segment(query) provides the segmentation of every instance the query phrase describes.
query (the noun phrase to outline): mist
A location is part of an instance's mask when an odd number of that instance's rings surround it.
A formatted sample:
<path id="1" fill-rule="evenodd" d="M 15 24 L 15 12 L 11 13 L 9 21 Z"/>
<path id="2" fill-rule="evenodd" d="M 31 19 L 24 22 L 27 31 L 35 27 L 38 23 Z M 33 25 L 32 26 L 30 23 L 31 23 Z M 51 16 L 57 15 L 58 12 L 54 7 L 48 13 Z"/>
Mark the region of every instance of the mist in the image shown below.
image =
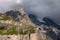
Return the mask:
<path id="1" fill-rule="evenodd" d="M 55 21 L 57 24 L 60 24 L 60 0 L 0 0 L 0 13 L 3 13 L 7 11 L 11 10 L 15 8 L 23 7 L 27 13 L 36 15 L 38 19 L 38 17 L 44 18 L 42 17 L 48 17 Z"/>

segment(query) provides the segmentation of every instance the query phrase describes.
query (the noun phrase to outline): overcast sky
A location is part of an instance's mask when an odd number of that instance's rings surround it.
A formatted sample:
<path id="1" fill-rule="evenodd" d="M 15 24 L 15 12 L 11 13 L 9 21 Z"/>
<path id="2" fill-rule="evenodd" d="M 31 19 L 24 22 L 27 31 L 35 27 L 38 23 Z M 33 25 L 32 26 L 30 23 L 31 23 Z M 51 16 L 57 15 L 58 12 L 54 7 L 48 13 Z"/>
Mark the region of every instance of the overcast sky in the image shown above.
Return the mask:
<path id="1" fill-rule="evenodd" d="M 14 8 L 17 8 L 21 6 L 24 7 L 27 12 L 30 13 L 34 14 L 39 17 L 43 17 L 42 18 L 46 16 L 52 18 L 56 23 L 60 24 L 60 0 L 0 0 L 0 12 L 5 12 Z"/>

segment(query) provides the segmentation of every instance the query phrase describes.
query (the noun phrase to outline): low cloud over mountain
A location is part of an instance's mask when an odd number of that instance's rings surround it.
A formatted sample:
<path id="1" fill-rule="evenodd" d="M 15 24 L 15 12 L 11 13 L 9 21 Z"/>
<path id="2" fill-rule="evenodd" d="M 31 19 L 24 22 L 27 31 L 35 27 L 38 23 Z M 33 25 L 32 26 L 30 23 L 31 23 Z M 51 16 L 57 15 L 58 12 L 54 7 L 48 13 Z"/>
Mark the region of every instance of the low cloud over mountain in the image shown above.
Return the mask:
<path id="1" fill-rule="evenodd" d="M 47 17 L 51 18 L 58 24 L 60 24 L 60 17 L 59 19 L 60 15 L 60 1 L 58 0 L 0 0 L 0 12 L 5 12 L 9 10 L 21 7 L 23 7 L 25 10 L 26 11 L 31 14 L 33 14 L 37 16 L 38 17 L 42 17 L 42 18 L 47 16 Z"/>

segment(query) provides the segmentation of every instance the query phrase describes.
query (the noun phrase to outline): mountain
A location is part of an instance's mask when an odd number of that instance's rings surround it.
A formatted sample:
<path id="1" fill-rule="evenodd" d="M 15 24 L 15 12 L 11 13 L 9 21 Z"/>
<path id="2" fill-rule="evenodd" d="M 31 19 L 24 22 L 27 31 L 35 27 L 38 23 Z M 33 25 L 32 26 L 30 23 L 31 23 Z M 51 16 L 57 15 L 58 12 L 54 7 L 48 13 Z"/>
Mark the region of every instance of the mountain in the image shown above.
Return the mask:
<path id="1" fill-rule="evenodd" d="M 39 25 L 40 27 L 41 23 L 38 19 L 37 19 L 35 15 L 31 14 L 29 14 L 29 16 L 31 20 L 35 25 Z"/>
<path id="2" fill-rule="evenodd" d="M 37 17 L 35 15 L 32 14 L 29 14 L 29 16 L 31 20 L 37 27 L 40 31 L 43 31 L 43 33 L 40 32 L 39 33 L 37 32 L 40 35 L 39 37 L 43 37 L 43 38 L 39 38 L 43 40 L 45 38 L 44 35 L 47 35 L 48 37 L 46 38 L 46 40 L 60 40 L 60 36 L 59 35 L 60 35 L 60 25 L 56 24 L 53 20 L 47 17 L 44 17 L 42 20 L 43 22 L 40 21 L 40 20 L 37 19 Z M 46 31 L 46 33 L 44 33 Z M 38 27 L 39 26 L 39 27 Z M 40 34 L 41 34 L 41 35 Z"/>
<path id="3" fill-rule="evenodd" d="M 10 31 L 11 28 L 13 30 L 14 27 L 14 30 L 18 31 L 18 32 L 15 32 L 18 33 L 20 29 L 26 27 L 28 25 L 28 26 L 32 26 L 35 27 L 35 24 L 34 23 L 32 23 L 32 21 L 30 20 L 29 16 L 26 13 L 23 8 L 17 9 L 17 10 L 12 10 L 4 13 L 0 13 L 1 16 L 0 16 L 0 23 L 1 25 L 0 25 L 0 29 L 3 29 L 3 30 L 1 30 L 2 32 L 1 33 L 5 34 L 7 32 Z M 15 29 L 15 28 L 17 28 Z M 4 33 L 3 33 L 4 32 Z"/>
<path id="4" fill-rule="evenodd" d="M 48 26 L 53 26 L 58 29 L 60 30 L 60 25 L 56 24 L 52 19 L 45 17 L 44 16 L 43 21 L 45 21 L 45 24 Z"/>
<path id="5" fill-rule="evenodd" d="M 13 20 L 20 22 L 22 20 L 26 21 L 27 24 L 27 22 L 32 25 L 33 24 L 30 19 L 26 13 L 23 8 L 21 8 L 17 10 L 13 10 L 3 13 L 4 14 L 0 14 L 1 16 L 0 17 L 3 17 L 4 19 L 4 16 L 6 20 L 12 20 L 15 21 Z M 2 18 L 0 18 L 0 19 L 1 19 Z"/>
<path id="6" fill-rule="evenodd" d="M 24 10 L 23 8 L 19 8 L 15 10 L 11 10 L 4 13 L 0 13 L 0 33 L 1 35 L 13 35 L 14 33 L 15 35 L 17 34 L 20 33 L 20 36 L 21 34 L 25 35 L 26 33 L 29 33 L 27 35 L 29 34 L 29 39 L 30 39 L 30 35 L 32 33 L 32 35 L 33 37 L 38 37 L 36 38 L 37 40 L 60 40 L 60 25 L 56 24 L 52 19 L 45 17 L 43 19 L 39 20 L 37 18 L 34 14 L 30 14 L 28 15 Z M 28 30 L 27 32 L 26 30 Z M 43 20 L 41 21 L 41 20 Z M 27 26 L 29 26 L 27 27 Z M 30 33 L 30 32 L 32 32 Z M 31 37 L 31 38 L 33 38 Z M 43 21 L 43 22 L 42 22 Z M 31 29 L 31 30 L 30 29 Z M 24 32 L 24 33 L 23 33 Z M 35 39 L 35 38 L 34 39 Z"/>

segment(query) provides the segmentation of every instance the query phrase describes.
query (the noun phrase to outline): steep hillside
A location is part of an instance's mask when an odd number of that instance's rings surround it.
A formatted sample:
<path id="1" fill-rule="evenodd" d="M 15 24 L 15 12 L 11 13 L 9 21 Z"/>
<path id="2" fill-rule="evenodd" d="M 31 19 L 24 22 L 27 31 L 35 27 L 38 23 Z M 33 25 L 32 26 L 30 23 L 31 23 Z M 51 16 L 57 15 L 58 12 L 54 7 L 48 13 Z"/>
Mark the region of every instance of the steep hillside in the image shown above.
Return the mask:
<path id="1" fill-rule="evenodd" d="M 44 17 L 43 19 L 40 18 L 39 19 L 37 19 L 37 17 L 35 15 L 31 14 L 29 16 L 33 23 L 36 25 L 37 28 L 36 30 L 37 30 L 37 35 L 38 35 L 38 38 L 39 40 L 60 40 L 60 25 L 56 24 L 53 20 L 47 17 Z M 41 19 L 40 21 L 39 19 Z M 42 21 L 41 21 L 42 20 Z"/>
<path id="2" fill-rule="evenodd" d="M 0 13 L 0 35 L 11 35 L 15 34 L 15 37 L 18 33 L 19 37 L 22 35 L 25 36 L 21 38 L 22 39 L 26 40 L 25 39 L 28 40 L 28 39 L 31 40 L 29 39 L 34 40 L 60 40 L 60 25 L 56 24 L 52 19 L 45 17 L 42 19 L 40 20 L 39 21 L 35 15 L 31 14 L 28 15 L 24 10 L 23 8 L 17 8 L 19 9 L 9 11 L 4 13 Z M 27 38 L 24 39 L 24 37 L 26 36 L 27 34 Z"/>
<path id="3" fill-rule="evenodd" d="M 0 15 L 0 27 L 1 31 L 0 29 L 1 34 L 5 34 L 9 34 L 11 29 L 12 31 L 13 29 L 14 34 L 17 34 L 21 28 L 25 28 L 26 26 L 30 26 L 35 27 L 35 26 L 31 21 L 27 14 L 26 13 L 23 8 L 20 8 L 16 10 L 12 10 L 2 14 L 1 12 Z M 12 32 L 11 34 L 13 34 Z M 9 33 L 8 33 L 8 32 L 9 32 Z"/>

